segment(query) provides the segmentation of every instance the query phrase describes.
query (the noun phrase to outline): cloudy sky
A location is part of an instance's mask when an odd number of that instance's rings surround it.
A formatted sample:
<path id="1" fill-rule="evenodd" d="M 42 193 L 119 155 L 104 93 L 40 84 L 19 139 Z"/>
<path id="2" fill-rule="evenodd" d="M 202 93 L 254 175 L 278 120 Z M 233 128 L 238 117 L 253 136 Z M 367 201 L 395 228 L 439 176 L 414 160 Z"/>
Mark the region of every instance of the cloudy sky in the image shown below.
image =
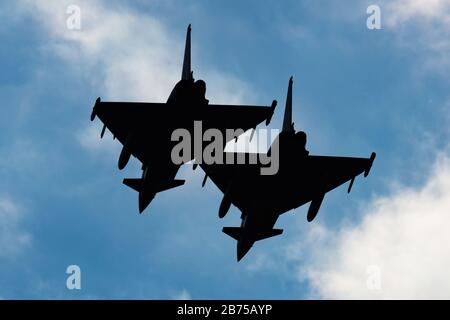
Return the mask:
<path id="1" fill-rule="evenodd" d="M 324 298 L 450 298 L 450 143 L 450 0 L 340 1 L 284 1 L 278 4 L 258 1 L 239 3 L 199 1 L 55 1 L 7 0 L 0 3 L 0 96 L 2 103 L 0 146 L 0 298 L 151 298 L 161 299 L 262 298 L 285 299 Z M 222 226 L 237 226 L 240 221 L 236 207 L 221 221 L 216 215 L 222 195 L 210 181 L 201 189 L 202 172 L 186 165 L 178 174 L 188 179 L 185 186 L 159 194 L 142 216 L 137 213 L 137 193 L 121 184 L 122 178 L 140 176 L 140 166 L 134 159 L 122 173 L 116 169 L 120 146 L 108 133 L 100 140 L 101 123 L 88 120 L 97 95 L 106 100 L 165 101 L 181 72 L 185 30 L 192 22 L 193 75 L 207 82 L 207 98 L 213 103 L 268 104 L 275 97 L 283 106 L 289 76 L 294 75 L 294 120 L 297 128 L 307 132 L 310 153 L 368 157 L 373 150 L 378 155 L 369 178 L 358 178 L 349 196 L 344 186 L 328 194 L 314 223 L 306 223 L 306 206 L 282 216 L 276 226 L 285 230 L 284 235 L 258 243 L 240 263 L 236 263 L 235 241 L 221 232 Z M 66 289 L 66 267 L 77 264 L 81 270 L 81 290 Z M 374 3 L 381 8 L 381 30 L 368 30 L 366 8 Z M 68 27 L 71 5 L 81 9 L 81 30 Z M 278 108 L 270 128 L 280 128 L 282 108 Z"/>

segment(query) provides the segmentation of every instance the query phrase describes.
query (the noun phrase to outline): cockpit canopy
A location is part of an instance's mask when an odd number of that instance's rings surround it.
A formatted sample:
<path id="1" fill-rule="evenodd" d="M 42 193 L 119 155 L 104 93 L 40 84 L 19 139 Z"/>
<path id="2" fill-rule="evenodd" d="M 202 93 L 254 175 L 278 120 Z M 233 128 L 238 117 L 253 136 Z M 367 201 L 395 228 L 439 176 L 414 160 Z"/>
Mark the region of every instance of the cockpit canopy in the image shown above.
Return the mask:
<path id="1" fill-rule="evenodd" d="M 198 104 L 200 105 L 209 103 L 205 96 L 206 92 L 206 85 L 205 81 L 201 80 L 194 81 L 192 80 L 182 80 L 177 83 L 169 97 L 167 103 L 171 103 L 181 105 L 189 104 L 188 105 Z"/>

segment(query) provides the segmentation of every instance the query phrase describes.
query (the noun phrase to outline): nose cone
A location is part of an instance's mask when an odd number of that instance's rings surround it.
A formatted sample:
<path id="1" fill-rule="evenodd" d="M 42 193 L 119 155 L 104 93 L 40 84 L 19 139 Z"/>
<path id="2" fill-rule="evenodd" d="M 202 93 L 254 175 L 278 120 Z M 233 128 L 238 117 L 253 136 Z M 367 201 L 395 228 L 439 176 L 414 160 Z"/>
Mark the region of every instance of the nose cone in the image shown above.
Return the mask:
<path id="1" fill-rule="evenodd" d="M 149 193 L 142 191 L 140 192 L 139 193 L 139 197 L 138 201 L 139 207 L 139 213 L 141 214 L 148 206 L 153 199 L 155 195 L 155 193 Z"/>
<path id="2" fill-rule="evenodd" d="M 251 248 L 253 244 L 252 242 L 240 240 L 237 245 L 237 261 L 239 262 L 247 253 Z"/>

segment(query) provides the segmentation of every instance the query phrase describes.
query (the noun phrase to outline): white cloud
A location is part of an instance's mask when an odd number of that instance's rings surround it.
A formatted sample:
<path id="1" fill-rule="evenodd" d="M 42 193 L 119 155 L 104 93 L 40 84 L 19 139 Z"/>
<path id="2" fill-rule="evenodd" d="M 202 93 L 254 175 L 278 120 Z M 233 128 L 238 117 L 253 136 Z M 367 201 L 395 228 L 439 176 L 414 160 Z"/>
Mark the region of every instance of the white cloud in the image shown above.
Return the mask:
<path id="1" fill-rule="evenodd" d="M 183 289 L 183 290 L 177 293 L 173 296 L 173 300 L 190 300 L 192 299 L 190 294 L 187 290 Z"/>
<path id="2" fill-rule="evenodd" d="M 442 299 L 450 299 L 450 279 L 447 274 L 450 269 L 450 235 L 449 231 L 450 221 L 450 156 L 440 155 L 427 181 L 423 186 L 414 188 L 400 187 L 389 196 L 381 197 L 371 202 L 360 223 L 346 226 L 335 232 L 319 226 L 313 227 L 305 238 L 289 248 L 288 257 L 301 260 L 297 275 L 300 281 L 308 280 L 313 296 L 322 298 L 343 299 L 349 298 L 364 299 L 368 298 L 385 299 L 427 299 L 431 298 Z M 374 275 L 380 286 L 379 290 L 374 287 L 372 282 Z M 306 259 L 304 255 L 306 245 L 312 253 Z"/>
<path id="3" fill-rule="evenodd" d="M 394 0 L 394 1 L 382 1 L 382 21 L 385 21 L 388 29 L 396 34 L 398 44 L 414 51 L 411 52 L 424 52 L 426 55 L 423 63 L 420 63 L 421 67 L 434 71 L 443 72 L 446 67 L 450 66 L 450 60 L 448 54 L 450 51 L 450 2 L 447 0 Z M 448 76 L 445 72 L 444 76 Z"/>
<path id="4" fill-rule="evenodd" d="M 180 77 L 184 46 L 185 29 L 179 30 L 174 34 L 156 18 L 148 14 L 143 14 L 99 0 L 92 1 L 80 0 L 76 2 L 81 11 L 81 30 L 71 30 L 66 27 L 66 21 L 69 16 L 66 11 L 73 1 L 42 1 L 22 0 L 22 11 L 34 17 L 48 34 L 48 42 L 42 49 L 63 59 L 71 70 L 88 79 L 92 85 L 99 87 L 98 91 L 104 100 L 128 101 L 126 100 L 165 102 L 171 90 Z M 209 66 L 203 66 L 200 55 L 193 50 L 192 62 L 195 77 L 203 77 L 208 83 L 207 96 L 212 103 L 236 104 L 245 102 L 253 104 L 255 96 L 250 85 L 232 75 Z M 92 138 L 98 140 L 90 128 L 83 133 L 77 133 L 76 140 L 89 150 L 97 150 L 97 143 L 88 140 Z M 195 26 L 193 26 L 193 49 L 197 47 L 195 40 Z M 196 73 L 197 66 L 202 69 L 201 75 Z"/>
<path id="5" fill-rule="evenodd" d="M 66 27 L 66 21 L 70 15 L 66 13 L 67 8 L 73 1 L 37 1 L 23 0 L 22 5 L 24 10 L 35 18 L 47 33 L 48 42 L 43 49 L 64 59 L 68 66 L 89 78 L 92 83 L 99 85 L 102 92 L 109 99 L 162 100 L 167 98 L 170 88 L 181 73 L 181 64 L 183 40 L 183 35 L 173 36 L 156 18 L 130 11 L 123 7 L 117 7 L 100 0 L 90 1 L 81 0 L 77 1 L 81 14 L 81 30 L 72 30 Z M 179 52 L 179 56 L 174 55 Z"/>
<path id="6" fill-rule="evenodd" d="M 58 56 L 67 66 L 68 70 L 74 74 L 87 80 L 89 84 L 97 88 L 98 94 L 105 100 L 137 100 L 162 101 L 166 98 L 173 83 L 180 72 L 178 66 L 180 59 L 168 59 L 174 52 L 181 51 L 181 44 L 171 43 L 166 39 L 173 39 L 172 35 L 154 18 L 147 16 L 143 16 L 107 4 L 101 1 L 76 1 L 81 11 L 81 30 L 69 30 L 66 25 L 66 19 L 70 16 L 65 12 L 72 1 L 42 1 L 24 0 L 20 2 L 22 14 L 32 16 L 46 34 L 46 41 L 39 50 L 51 56 Z M 110 150 L 115 150 L 115 143 L 107 133 L 104 140 L 99 140 L 100 130 L 96 124 L 89 123 L 75 133 L 74 138 L 85 149 L 92 152 Z"/>
<path id="7" fill-rule="evenodd" d="M 267 253 L 268 252 L 258 251 L 253 256 L 251 260 L 247 260 L 245 265 L 245 269 L 251 272 L 259 271 L 257 272 L 259 272 L 267 270 L 275 272 L 279 272 L 280 268 L 280 266 L 274 261 L 273 256 Z"/>
<path id="8" fill-rule="evenodd" d="M 0 199 L 0 258 L 10 258 L 15 256 L 28 246 L 31 242 L 31 235 L 27 232 L 21 229 L 20 223 L 23 219 L 23 212 L 10 198 L 3 196 Z"/>
<path id="9" fill-rule="evenodd" d="M 389 24 L 395 26 L 407 21 L 418 18 L 420 19 L 433 20 L 441 24 L 450 24 L 450 2 L 447 0 L 393 0 L 395 1 L 390 1 L 385 4 L 386 8 L 389 10 L 388 21 Z"/>

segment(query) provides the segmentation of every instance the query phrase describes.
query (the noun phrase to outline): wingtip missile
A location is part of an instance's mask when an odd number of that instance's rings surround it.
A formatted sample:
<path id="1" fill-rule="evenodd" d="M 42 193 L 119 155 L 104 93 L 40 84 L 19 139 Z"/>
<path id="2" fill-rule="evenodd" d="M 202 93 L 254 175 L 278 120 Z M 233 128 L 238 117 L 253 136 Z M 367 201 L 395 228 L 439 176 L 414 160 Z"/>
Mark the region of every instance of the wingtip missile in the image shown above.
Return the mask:
<path id="1" fill-rule="evenodd" d="M 91 113 L 90 120 L 93 121 L 95 119 L 96 115 L 96 109 L 97 105 L 101 102 L 101 98 L 99 96 L 96 100 L 96 101 Z"/>
<path id="2" fill-rule="evenodd" d="M 367 177 L 370 171 L 374 161 L 376 157 L 376 153 L 374 152 L 373 151 L 370 157 L 368 166 L 364 172 L 364 177 Z"/>

